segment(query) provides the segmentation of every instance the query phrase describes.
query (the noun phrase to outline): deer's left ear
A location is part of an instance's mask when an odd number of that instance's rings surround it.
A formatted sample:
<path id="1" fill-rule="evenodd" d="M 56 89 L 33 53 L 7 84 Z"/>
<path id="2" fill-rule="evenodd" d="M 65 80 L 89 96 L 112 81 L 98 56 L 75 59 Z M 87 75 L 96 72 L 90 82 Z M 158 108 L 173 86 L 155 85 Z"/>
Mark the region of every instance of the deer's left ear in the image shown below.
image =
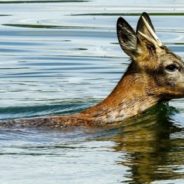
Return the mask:
<path id="1" fill-rule="evenodd" d="M 136 32 L 137 36 L 139 39 L 139 41 L 143 43 L 156 48 L 160 48 L 163 44 L 162 43 L 159 39 L 155 33 L 155 30 L 152 23 L 150 18 L 148 14 L 144 12 L 140 17 L 138 21 Z"/>
<path id="2" fill-rule="evenodd" d="M 138 34 L 138 32 L 141 32 L 152 37 L 151 33 L 150 32 L 151 29 L 154 33 L 155 31 L 154 27 L 149 16 L 146 12 L 143 12 L 140 17 L 138 21 L 136 30 L 136 34 Z"/>

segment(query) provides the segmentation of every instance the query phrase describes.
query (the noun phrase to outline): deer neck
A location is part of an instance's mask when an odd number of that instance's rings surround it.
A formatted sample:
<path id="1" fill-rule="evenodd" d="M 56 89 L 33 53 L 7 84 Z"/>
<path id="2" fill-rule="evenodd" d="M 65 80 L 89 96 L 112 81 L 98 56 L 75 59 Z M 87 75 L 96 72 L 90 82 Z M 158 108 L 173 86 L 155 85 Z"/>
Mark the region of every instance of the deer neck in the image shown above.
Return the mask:
<path id="1" fill-rule="evenodd" d="M 150 93 L 150 91 L 154 91 L 155 85 L 151 83 L 149 79 L 137 73 L 133 73 L 128 71 L 122 78 L 119 82 L 118 84 L 109 96 L 100 103 L 95 106 L 88 109 L 82 112 L 84 114 L 88 116 L 96 119 L 100 121 L 109 123 L 117 121 L 120 121 L 133 116 L 142 112 L 154 105 L 159 101 L 158 97 L 152 93 Z"/>

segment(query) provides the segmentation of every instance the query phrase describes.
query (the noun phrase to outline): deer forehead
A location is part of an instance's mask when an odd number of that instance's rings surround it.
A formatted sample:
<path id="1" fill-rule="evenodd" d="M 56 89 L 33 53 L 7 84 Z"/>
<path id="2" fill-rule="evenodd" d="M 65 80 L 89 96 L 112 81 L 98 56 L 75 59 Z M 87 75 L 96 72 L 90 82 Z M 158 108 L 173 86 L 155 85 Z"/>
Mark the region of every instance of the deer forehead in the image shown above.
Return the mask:
<path id="1" fill-rule="evenodd" d="M 164 54 L 160 55 L 159 59 L 160 63 L 164 65 L 164 66 L 170 64 L 175 64 L 180 66 L 183 67 L 184 65 L 183 61 L 181 57 L 169 51 L 168 51 Z"/>

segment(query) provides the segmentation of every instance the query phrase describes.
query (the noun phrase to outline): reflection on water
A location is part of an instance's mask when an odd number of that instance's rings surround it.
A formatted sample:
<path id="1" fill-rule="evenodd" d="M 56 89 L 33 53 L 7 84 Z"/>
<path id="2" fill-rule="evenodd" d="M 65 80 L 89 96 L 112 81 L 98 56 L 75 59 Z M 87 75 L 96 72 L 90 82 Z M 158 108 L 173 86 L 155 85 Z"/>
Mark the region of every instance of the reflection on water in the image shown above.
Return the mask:
<path id="1" fill-rule="evenodd" d="M 151 1 L 145 0 L 114 1 L 98 0 L 56 0 L 52 1 L 42 0 L 28 0 L 12 1 L 5 0 L 0 2 L 0 105 L 0 119 L 29 117 L 53 114 L 63 114 L 77 112 L 100 101 L 111 91 L 129 64 L 128 58 L 121 50 L 117 42 L 115 29 L 117 17 L 122 14 L 135 28 L 139 14 L 143 11 L 150 13 L 160 39 L 177 54 L 184 56 L 184 33 L 183 16 L 184 4 L 182 0 Z M 166 104 L 159 105 L 151 109 L 144 114 L 128 120 L 111 129 L 81 129 L 57 131 L 23 129 L 5 130 L 0 130 L 0 183 L 7 184 L 17 184 L 22 183 L 26 184 L 39 183 L 49 184 L 65 183 L 69 184 L 84 183 L 116 184 L 123 183 L 141 184 L 146 183 L 184 183 L 184 105 L 184 100 L 180 99 L 171 102 L 172 107 Z"/>
<path id="2" fill-rule="evenodd" d="M 161 105 L 147 112 L 147 114 L 140 118 L 130 122 L 123 126 L 122 130 L 122 134 L 113 137 L 113 140 L 117 143 L 114 147 L 115 151 L 126 153 L 126 157 L 121 161 L 117 164 L 121 164 L 130 168 L 130 172 L 127 177 L 130 183 L 150 183 L 154 181 L 160 183 L 165 180 L 172 183 L 179 178 L 180 183 L 184 177 L 184 169 L 183 165 L 184 161 L 184 137 L 182 134 L 184 133 L 184 129 L 176 126 L 170 118 L 175 111 L 175 109 L 170 107 L 167 105 Z"/>

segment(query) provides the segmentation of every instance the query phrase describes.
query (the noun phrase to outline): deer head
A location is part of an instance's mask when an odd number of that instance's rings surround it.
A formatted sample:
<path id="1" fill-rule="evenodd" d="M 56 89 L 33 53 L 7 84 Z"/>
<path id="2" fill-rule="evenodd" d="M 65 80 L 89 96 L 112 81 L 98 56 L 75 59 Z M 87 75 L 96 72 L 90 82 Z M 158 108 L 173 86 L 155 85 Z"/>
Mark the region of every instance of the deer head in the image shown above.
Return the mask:
<path id="1" fill-rule="evenodd" d="M 143 13 L 140 17 L 138 22 L 136 32 L 121 16 L 117 22 L 117 33 L 120 45 L 124 52 L 130 57 L 132 62 L 125 75 L 132 75 L 134 72 L 142 78 L 142 84 L 144 84 L 144 80 L 147 84 L 146 88 L 148 95 L 152 95 L 156 97 L 160 100 L 168 100 L 173 98 L 177 98 L 184 97 L 184 64 L 181 58 L 168 49 L 164 44 L 160 41 L 155 33 L 155 30 L 149 17 L 148 13 Z"/>

